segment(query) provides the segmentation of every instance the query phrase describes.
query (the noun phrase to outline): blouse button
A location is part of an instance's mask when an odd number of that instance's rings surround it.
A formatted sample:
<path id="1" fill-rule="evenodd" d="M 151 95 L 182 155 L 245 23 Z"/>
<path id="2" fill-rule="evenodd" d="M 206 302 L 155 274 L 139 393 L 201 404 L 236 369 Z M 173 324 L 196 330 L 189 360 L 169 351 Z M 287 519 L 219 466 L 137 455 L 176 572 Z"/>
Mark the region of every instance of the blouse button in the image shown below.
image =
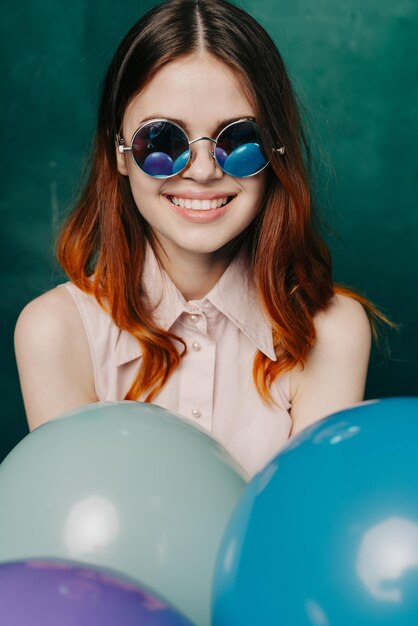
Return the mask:
<path id="1" fill-rule="evenodd" d="M 194 324 L 196 324 L 198 320 L 198 316 L 195 314 L 191 314 L 190 317 L 190 321 Z"/>
<path id="2" fill-rule="evenodd" d="M 199 351 L 201 348 L 201 346 L 199 342 L 196 341 L 192 343 L 192 349 L 195 351 Z"/>
<path id="3" fill-rule="evenodd" d="M 191 411 L 193 417 L 198 418 L 201 416 L 201 411 L 199 409 L 195 408 Z"/>

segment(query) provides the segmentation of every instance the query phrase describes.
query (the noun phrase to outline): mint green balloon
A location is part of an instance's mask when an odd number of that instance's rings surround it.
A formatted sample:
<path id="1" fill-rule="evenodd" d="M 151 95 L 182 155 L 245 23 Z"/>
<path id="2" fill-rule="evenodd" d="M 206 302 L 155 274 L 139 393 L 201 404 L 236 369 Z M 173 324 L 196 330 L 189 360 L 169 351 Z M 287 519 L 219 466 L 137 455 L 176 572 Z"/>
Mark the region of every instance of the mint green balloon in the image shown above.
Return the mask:
<path id="1" fill-rule="evenodd" d="M 221 445 L 201 428 L 154 405 L 128 401 L 92 404 L 42 425 L 25 437 L 10 453 L 0 466 L 0 562 L 43 557 L 59 557 L 112 568 L 132 577 L 161 595 L 198 626 L 209 626 L 211 591 L 216 555 L 229 518 L 245 486 L 246 474 Z"/>

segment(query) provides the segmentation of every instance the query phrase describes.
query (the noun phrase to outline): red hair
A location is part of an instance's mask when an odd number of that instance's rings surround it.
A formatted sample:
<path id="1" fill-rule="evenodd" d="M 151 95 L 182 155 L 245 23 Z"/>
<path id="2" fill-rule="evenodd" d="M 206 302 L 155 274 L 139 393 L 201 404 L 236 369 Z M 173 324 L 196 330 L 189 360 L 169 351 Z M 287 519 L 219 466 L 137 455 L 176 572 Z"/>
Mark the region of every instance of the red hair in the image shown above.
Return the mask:
<path id="1" fill-rule="evenodd" d="M 158 250 L 151 231 L 134 202 L 127 178 L 117 172 L 115 138 L 120 129 L 126 107 L 132 97 L 141 90 L 160 67 L 176 58 L 203 49 L 239 72 L 244 88 L 255 104 L 258 122 L 265 129 L 266 149 L 270 162 L 264 200 L 255 220 L 230 246 L 232 250 L 243 252 L 258 290 L 260 303 L 272 325 L 277 361 L 272 361 L 261 352 L 257 352 L 253 364 L 254 382 L 263 401 L 271 402 L 269 388 L 278 375 L 304 363 L 315 342 L 314 316 L 320 311 L 326 309 L 335 293 L 347 295 L 359 301 L 368 313 L 374 336 L 377 337 L 376 319 L 395 326 L 367 300 L 347 287 L 332 284 L 330 253 L 316 226 L 308 179 L 309 149 L 302 127 L 295 96 L 279 53 L 265 30 L 245 12 L 223 0 L 173 0 L 148 12 L 128 33 L 118 48 L 105 79 L 99 113 L 97 136 L 88 179 L 78 203 L 61 230 L 56 247 L 58 261 L 74 284 L 85 292 L 93 295 L 119 328 L 126 330 L 138 340 L 142 350 L 141 367 L 124 399 L 131 400 L 144 396 L 149 403 L 162 388 L 185 354 L 186 346 L 182 339 L 160 328 L 154 322 L 140 287 L 147 240 L 158 258 Z M 275 145 L 286 145 L 286 155 L 279 157 L 271 148 Z M 174 341 L 184 344 L 181 352 L 177 351 Z"/>

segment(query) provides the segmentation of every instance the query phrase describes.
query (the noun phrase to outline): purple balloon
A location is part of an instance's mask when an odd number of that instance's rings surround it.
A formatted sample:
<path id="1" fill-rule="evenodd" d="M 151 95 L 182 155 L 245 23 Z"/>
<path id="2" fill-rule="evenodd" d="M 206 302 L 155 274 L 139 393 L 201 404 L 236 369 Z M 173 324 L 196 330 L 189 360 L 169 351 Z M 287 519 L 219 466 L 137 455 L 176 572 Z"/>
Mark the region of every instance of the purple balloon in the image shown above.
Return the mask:
<path id="1" fill-rule="evenodd" d="M 228 153 L 223 149 L 217 146 L 215 152 L 218 163 L 219 163 L 222 167 L 225 161 L 228 156 Z"/>
<path id="2" fill-rule="evenodd" d="M 144 161 L 142 168 L 145 172 L 151 175 L 156 176 L 168 176 L 172 175 L 173 171 L 173 161 L 169 155 L 165 153 L 161 152 L 154 152 L 149 155 Z"/>
<path id="3" fill-rule="evenodd" d="M 11 562 L 0 564 L 0 607 L 1 623 L 10 626 L 193 626 L 190 622 L 176 611 L 163 600 L 124 576 L 104 569 L 90 568 L 76 562 L 41 559 Z"/>

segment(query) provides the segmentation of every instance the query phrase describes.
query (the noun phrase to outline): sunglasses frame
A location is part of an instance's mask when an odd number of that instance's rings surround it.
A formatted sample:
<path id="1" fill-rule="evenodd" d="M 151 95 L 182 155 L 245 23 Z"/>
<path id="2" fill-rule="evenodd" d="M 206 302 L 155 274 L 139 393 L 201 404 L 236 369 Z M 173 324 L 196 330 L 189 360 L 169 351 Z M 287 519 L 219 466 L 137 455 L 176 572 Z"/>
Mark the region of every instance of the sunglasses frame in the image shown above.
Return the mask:
<path id="1" fill-rule="evenodd" d="M 216 163 L 223 173 L 236 178 L 248 178 L 257 175 L 267 167 L 270 162 L 269 158 L 263 167 L 254 173 L 244 176 L 234 176 L 225 171 L 218 161 L 216 155 L 216 147 L 220 137 L 227 129 L 236 124 L 248 121 L 253 123 L 258 128 L 260 128 L 255 119 L 251 118 L 242 118 L 235 120 L 219 131 L 216 139 L 205 136 L 199 137 L 190 141 L 186 131 L 178 124 L 170 119 L 162 118 L 157 118 L 145 121 L 132 135 L 130 146 L 124 146 L 124 139 L 118 134 L 116 138 L 118 145 L 118 149 L 120 153 L 131 152 L 133 160 L 141 172 L 153 178 L 162 179 L 167 179 L 176 176 L 185 170 L 189 164 L 192 156 L 190 146 L 198 141 L 207 140 L 213 143 L 214 147 L 210 152 Z M 135 159 L 132 148 L 136 135 L 146 126 L 151 125 L 157 122 L 165 122 L 177 127 L 184 135 L 188 143 L 189 155 L 187 162 L 182 169 L 173 174 L 165 176 L 154 176 L 144 171 Z M 273 151 L 281 154 L 285 154 L 285 146 L 278 148 L 273 148 Z"/>

